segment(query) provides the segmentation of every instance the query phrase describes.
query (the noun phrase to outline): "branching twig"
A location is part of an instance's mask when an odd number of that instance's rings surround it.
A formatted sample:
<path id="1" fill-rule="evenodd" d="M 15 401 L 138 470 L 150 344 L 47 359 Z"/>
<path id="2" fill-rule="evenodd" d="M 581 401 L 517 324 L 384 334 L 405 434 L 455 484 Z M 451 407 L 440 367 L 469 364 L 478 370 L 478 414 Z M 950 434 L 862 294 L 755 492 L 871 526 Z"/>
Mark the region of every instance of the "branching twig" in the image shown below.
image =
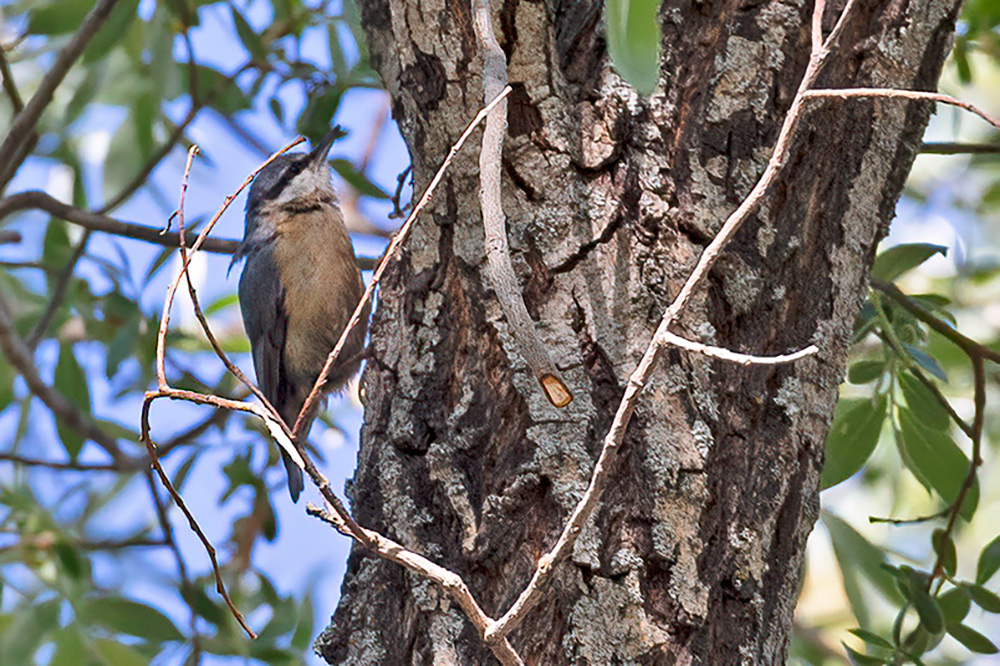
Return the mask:
<path id="1" fill-rule="evenodd" d="M 492 621 L 482 609 L 476 601 L 462 578 L 456 574 L 407 549 L 400 544 L 374 531 L 363 530 L 371 545 L 368 548 L 382 557 L 398 564 L 440 585 L 460 606 L 473 623 L 482 636 Z M 337 513 L 309 504 L 307 508 L 307 514 L 320 518 L 348 537 L 358 538 L 351 528 L 345 524 Z M 522 664 L 521 659 L 506 640 L 498 643 L 493 652 L 503 664 Z"/>
<path id="2" fill-rule="evenodd" d="M 44 110 L 50 102 L 54 92 L 76 60 L 82 53 L 86 45 L 106 21 L 118 0 L 99 0 L 95 6 L 86 16 L 79 29 L 57 56 L 32 97 L 15 117 L 9 130 L 0 147 L 0 168 L 4 171 L 0 176 L 0 192 L 4 188 L 27 155 L 21 148 L 27 142 Z"/>
<path id="3" fill-rule="evenodd" d="M 572 393 L 563 380 L 540 340 L 534 324 L 529 315 L 512 265 L 501 198 L 502 149 L 507 127 L 507 104 L 504 100 L 486 120 L 479 159 L 480 183 L 479 195 L 485 232 L 486 274 L 505 315 L 513 339 L 547 398 L 557 408 L 566 407 L 572 400 Z M 471 0 L 473 25 L 479 44 L 483 65 L 483 86 L 484 102 L 493 99 L 507 84 L 507 66 L 506 57 L 495 37 L 491 17 L 489 0 Z"/>
<path id="4" fill-rule="evenodd" d="M 72 254 L 56 279 L 54 288 L 44 311 L 26 341 L 29 349 L 34 350 L 45 335 L 55 316 L 62 304 L 68 291 L 77 264 L 85 252 L 92 231 L 88 228 L 84 232 Z"/>
<path id="5" fill-rule="evenodd" d="M 277 157 L 302 141 L 300 138 L 273 155 L 243 181 L 238 189 L 226 198 L 220 208 L 200 234 L 189 252 L 184 242 L 184 203 L 191 163 L 198 149 L 195 145 L 189 151 L 183 179 L 179 207 L 177 213 L 179 224 L 178 240 L 181 250 L 182 264 L 178 275 L 168 289 L 157 337 L 156 364 L 157 390 L 145 393 L 141 419 L 141 439 L 145 445 L 152 464 L 164 486 L 187 518 L 190 526 L 202 542 L 211 560 L 217 589 L 233 615 L 249 636 L 256 637 L 230 598 L 223 582 L 215 551 L 211 544 L 173 486 L 158 461 L 155 442 L 150 438 L 148 416 L 151 403 L 161 397 L 187 400 L 229 409 L 253 412 L 262 418 L 266 423 L 273 419 L 276 413 L 257 388 L 248 382 L 249 386 L 259 394 L 266 408 L 248 404 L 171 388 L 167 382 L 164 363 L 166 335 L 169 326 L 171 305 L 181 280 L 188 276 L 189 287 L 188 267 L 192 256 L 200 247 L 218 220 L 238 194 L 255 178 L 258 173 Z M 230 365 L 224 354 L 220 354 L 225 362 Z M 218 350 L 213 336 L 212 341 Z"/>
<path id="6" fill-rule="evenodd" d="M 848 0 L 834 29 L 825 40 L 814 39 L 810 60 L 790 109 L 786 116 L 770 159 L 760 179 L 747 197 L 725 222 L 717 235 L 706 248 L 680 291 L 665 312 L 657 330 L 638 365 L 631 375 L 609 431 L 605 437 L 587 489 L 574 509 L 555 546 L 541 557 L 529 583 L 509 610 L 488 629 L 486 637 L 489 642 L 508 634 L 523 620 L 526 614 L 540 599 L 543 588 L 553 574 L 555 566 L 568 554 L 594 509 L 607 483 L 611 470 L 611 459 L 622 444 L 627 426 L 636 407 L 637 399 L 653 369 L 671 326 L 676 322 L 695 290 L 705 278 L 724 248 L 770 189 L 784 166 L 791 147 L 791 138 L 802 116 L 805 94 L 813 84 L 833 46 L 837 43 L 856 0 Z M 821 21 L 824 2 L 818 2 L 814 8 L 814 25 Z"/>
<path id="7" fill-rule="evenodd" d="M 914 373 L 933 393 L 938 400 L 971 440 L 971 453 L 968 471 L 955 498 L 944 511 L 930 518 L 948 516 L 943 535 L 945 540 L 950 539 L 965 501 L 975 484 L 979 467 L 983 464 L 981 448 L 986 408 L 986 384 L 985 361 L 1000 363 L 1000 354 L 968 337 L 950 326 L 900 290 L 892 283 L 874 278 L 870 281 L 874 288 L 908 311 L 916 318 L 957 346 L 967 355 L 972 365 L 974 377 L 974 414 L 971 426 L 960 419 L 950 404 L 937 388 L 918 371 Z M 945 549 L 940 548 L 927 585 L 928 592 L 936 580 L 941 580 L 944 572 L 944 561 Z M 917 522 L 925 519 L 917 519 L 909 522 Z"/>

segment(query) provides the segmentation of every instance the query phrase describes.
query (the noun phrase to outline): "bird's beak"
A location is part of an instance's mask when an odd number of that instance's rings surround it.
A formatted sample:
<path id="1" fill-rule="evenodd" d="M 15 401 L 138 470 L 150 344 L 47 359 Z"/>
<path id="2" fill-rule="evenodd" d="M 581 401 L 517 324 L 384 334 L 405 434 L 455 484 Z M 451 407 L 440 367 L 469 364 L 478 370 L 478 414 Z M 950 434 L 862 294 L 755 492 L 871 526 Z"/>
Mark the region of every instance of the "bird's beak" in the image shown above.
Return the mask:
<path id="1" fill-rule="evenodd" d="M 310 155 L 310 164 L 315 167 L 326 162 L 328 153 L 336 139 L 340 138 L 344 133 L 338 125 L 327 133 L 314 147 Z"/>

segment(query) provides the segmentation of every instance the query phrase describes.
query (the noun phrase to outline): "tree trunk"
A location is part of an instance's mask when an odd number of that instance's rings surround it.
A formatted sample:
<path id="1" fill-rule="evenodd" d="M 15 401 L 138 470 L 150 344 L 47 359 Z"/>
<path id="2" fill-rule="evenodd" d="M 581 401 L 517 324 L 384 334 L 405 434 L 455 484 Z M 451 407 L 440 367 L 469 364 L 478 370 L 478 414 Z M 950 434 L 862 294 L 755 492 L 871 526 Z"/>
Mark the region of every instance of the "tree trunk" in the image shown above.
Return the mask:
<path id="1" fill-rule="evenodd" d="M 349 492 L 357 519 L 461 574 L 487 613 L 497 618 L 515 600 L 580 497 L 628 378 L 667 306 L 705 246 L 760 177 L 808 60 L 811 0 L 667 0 L 662 7 L 663 49 L 660 90 L 641 98 L 612 72 L 603 37 L 602 0 L 509 0 L 493 8 L 513 87 L 504 157 L 504 203 L 514 264 L 537 329 L 576 397 L 564 411 L 550 407 L 510 338 L 502 312 L 486 279 L 476 140 L 459 156 L 408 243 L 402 261 L 384 280 L 372 330 L 373 353 L 364 378 L 366 410 L 358 468 Z M 931 111 L 926 103 L 895 100 L 810 101 L 779 184 L 730 245 L 674 331 L 693 339 L 749 353 L 779 354 L 817 343 L 820 354 L 791 365 L 752 368 L 674 350 L 665 353 L 643 395 L 616 461 L 612 485 L 540 604 L 510 638 L 528 664 L 784 664 L 807 537 L 817 515 L 823 445 L 844 370 L 847 348 L 877 242 L 885 232 Z M 423 190 L 455 139 L 482 104 L 481 66 L 467 0 L 366 0 L 360 2 L 373 62 L 392 96 L 394 114 L 410 149 L 418 193 Z M 333 620 L 316 644 L 323 657 L 336 664 L 495 664 L 470 623 L 442 589 L 355 548 Z M 859 0 L 817 87 L 876 86 L 934 90 L 950 41 L 960 0 Z M 844 2 L 830 0 L 824 24 L 829 33 Z"/>

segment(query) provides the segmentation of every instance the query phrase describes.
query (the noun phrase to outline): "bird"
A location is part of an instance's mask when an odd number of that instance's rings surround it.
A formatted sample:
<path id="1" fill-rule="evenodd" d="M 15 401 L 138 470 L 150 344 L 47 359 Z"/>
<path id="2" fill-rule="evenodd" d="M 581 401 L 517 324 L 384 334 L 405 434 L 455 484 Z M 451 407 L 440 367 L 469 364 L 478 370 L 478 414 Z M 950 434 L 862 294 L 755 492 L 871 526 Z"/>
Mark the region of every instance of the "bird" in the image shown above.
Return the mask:
<path id="1" fill-rule="evenodd" d="M 240 310 L 250 344 L 256 378 L 261 391 L 291 429 L 331 352 L 338 341 L 364 291 L 364 284 L 331 180 L 327 155 L 333 143 L 342 133 L 337 126 L 315 144 L 311 152 L 279 155 L 258 173 L 251 186 L 246 203 L 244 235 L 229 267 L 245 258 L 238 286 Z M 324 395 L 341 390 L 360 366 L 370 309 L 367 303 L 361 319 L 351 332 L 323 387 Z M 294 503 L 303 490 L 302 468 L 279 446 L 288 478 L 288 488 Z M 303 442 L 323 401 L 316 401 L 300 430 Z"/>

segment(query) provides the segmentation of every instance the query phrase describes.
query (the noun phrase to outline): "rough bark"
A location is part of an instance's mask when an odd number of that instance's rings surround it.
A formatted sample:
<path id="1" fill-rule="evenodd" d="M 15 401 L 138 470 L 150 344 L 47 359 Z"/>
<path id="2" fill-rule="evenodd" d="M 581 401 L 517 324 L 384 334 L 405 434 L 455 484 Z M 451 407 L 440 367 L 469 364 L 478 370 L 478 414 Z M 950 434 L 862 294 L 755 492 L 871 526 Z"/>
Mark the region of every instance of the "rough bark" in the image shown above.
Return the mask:
<path id="1" fill-rule="evenodd" d="M 602 33 L 601 0 L 506 0 L 494 16 L 514 87 L 504 159 L 504 203 L 513 255 L 529 310 L 576 399 L 565 411 L 550 407 L 512 344 L 486 278 L 475 150 L 462 154 L 410 242 L 402 264 L 385 279 L 372 331 L 374 354 L 365 376 L 366 414 L 357 472 L 349 490 L 357 519 L 462 574 L 488 614 L 498 616 L 511 605 L 581 494 L 628 375 L 700 251 L 761 174 L 808 58 L 810 1 L 667 0 L 661 9 L 664 48 L 660 91 L 641 99 L 611 71 Z M 887 227 L 931 110 L 921 103 L 861 100 L 812 102 L 780 184 L 731 244 L 677 330 L 688 337 L 745 352 L 773 355 L 817 343 L 822 353 L 792 366 L 750 368 L 669 351 L 644 394 L 616 464 L 616 480 L 541 604 L 510 639 L 530 664 L 784 664 L 806 540 L 816 517 L 823 444 L 843 374 L 849 337 L 877 242 Z M 481 103 L 481 77 L 467 0 L 365 0 L 361 4 L 373 62 L 392 96 L 394 115 L 410 148 L 418 192 Z M 356 550 L 351 556 L 339 607 L 316 647 L 331 664 L 488 664 L 494 660 L 448 595 L 397 567 Z M 959 0 L 861 0 L 820 80 L 820 87 L 878 86 L 934 90 L 953 28 Z M 830 1 L 825 26 L 829 30 L 843 3 Z"/>

